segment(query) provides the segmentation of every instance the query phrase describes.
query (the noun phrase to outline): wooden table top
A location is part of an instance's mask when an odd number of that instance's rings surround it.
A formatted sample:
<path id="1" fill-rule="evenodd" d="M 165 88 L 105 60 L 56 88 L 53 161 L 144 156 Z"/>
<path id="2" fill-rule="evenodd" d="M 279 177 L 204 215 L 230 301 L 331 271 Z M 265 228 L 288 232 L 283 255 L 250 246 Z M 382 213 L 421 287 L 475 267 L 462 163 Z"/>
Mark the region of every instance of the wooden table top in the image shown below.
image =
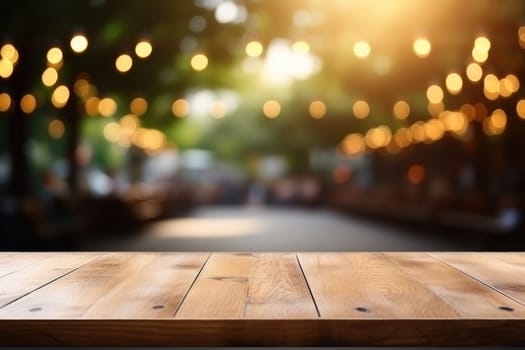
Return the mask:
<path id="1" fill-rule="evenodd" d="M 0 345 L 81 346 L 200 346 L 271 345 L 307 346 L 332 345 L 347 346 L 468 345 L 525 345 L 525 253 L 441 253 L 0 253 Z"/>

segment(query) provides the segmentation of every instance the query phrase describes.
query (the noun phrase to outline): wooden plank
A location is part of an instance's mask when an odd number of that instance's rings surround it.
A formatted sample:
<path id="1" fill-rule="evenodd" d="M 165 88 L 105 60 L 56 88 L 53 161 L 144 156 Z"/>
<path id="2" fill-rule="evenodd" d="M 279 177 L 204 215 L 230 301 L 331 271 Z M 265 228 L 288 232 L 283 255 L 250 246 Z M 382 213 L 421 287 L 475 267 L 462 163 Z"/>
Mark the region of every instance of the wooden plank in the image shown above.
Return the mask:
<path id="1" fill-rule="evenodd" d="M 25 295 L 34 291 L 48 283 L 67 274 L 94 259 L 98 255 L 87 253 L 78 254 L 64 253 L 47 253 L 43 254 L 39 253 L 29 254 L 18 254 L 14 257 L 9 255 L 3 255 L 0 260 L 4 274 L 0 279 L 0 309 L 17 299 Z"/>
<path id="2" fill-rule="evenodd" d="M 124 278 L 153 260 L 154 254 L 135 254 L 114 253 L 101 255 L 90 262 L 60 279 L 33 292 L 29 295 L 12 303 L 0 310 L 0 317 L 19 318 L 70 318 L 83 316 L 89 308 L 116 286 L 121 283 Z"/>
<path id="3" fill-rule="evenodd" d="M 109 292 L 96 301 L 96 303 L 87 310 L 83 317 L 92 318 L 123 318 L 154 317 L 159 318 L 163 317 L 172 318 L 181 302 L 210 254 L 206 253 L 165 253 L 155 255 L 152 261 L 135 271 Z"/>
<path id="4" fill-rule="evenodd" d="M 431 256 L 435 257 L 456 268 L 464 273 L 477 279 L 483 283 L 496 289 L 502 293 L 513 298 L 525 306 L 525 253 L 431 253 Z"/>
<path id="5" fill-rule="evenodd" d="M 525 317 L 525 307 L 459 271 L 425 253 L 389 253 L 384 255 L 402 271 L 416 280 L 442 299 L 456 311 L 461 317 L 476 318 L 506 318 Z M 514 312 L 509 312 L 507 308 L 511 308 Z"/>
<path id="6" fill-rule="evenodd" d="M 295 254 L 268 253 L 266 254 L 255 254 L 252 259 L 249 279 L 248 298 L 245 313 L 245 317 L 260 318 L 317 318 L 318 314 L 314 303 L 299 265 Z"/>
<path id="7" fill-rule="evenodd" d="M 190 318 L 234 318 L 243 316 L 248 288 L 248 279 L 251 254 L 241 253 L 215 253 L 211 255 L 192 288 L 188 293 L 175 317 Z"/>
<path id="8" fill-rule="evenodd" d="M 123 319 L 27 320 L 0 320 L 0 346 L 83 346 L 98 347 L 109 346 L 122 347 L 141 346 L 145 347 L 158 346 L 174 347 L 179 346 L 221 347 L 236 346 L 430 346 L 517 346 L 525 344 L 525 320 L 458 319 L 387 319 L 355 319 L 162 319 Z"/>
<path id="9" fill-rule="evenodd" d="M 380 318 L 384 317 L 411 318 L 427 318 L 431 317 L 454 318 L 460 317 L 454 309 L 415 279 L 405 274 L 380 253 L 299 253 L 298 257 L 322 318 L 340 317 L 353 318 Z"/>
<path id="10" fill-rule="evenodd" d="M 317 313 L 303 276 L 294 254 L 233 254 L 213 254 L 206 265 L 184 302 L 176 316 L 180 318 L 240 318 L 244 317 L 253 318 L 284 318 L 317 317 Z"/>

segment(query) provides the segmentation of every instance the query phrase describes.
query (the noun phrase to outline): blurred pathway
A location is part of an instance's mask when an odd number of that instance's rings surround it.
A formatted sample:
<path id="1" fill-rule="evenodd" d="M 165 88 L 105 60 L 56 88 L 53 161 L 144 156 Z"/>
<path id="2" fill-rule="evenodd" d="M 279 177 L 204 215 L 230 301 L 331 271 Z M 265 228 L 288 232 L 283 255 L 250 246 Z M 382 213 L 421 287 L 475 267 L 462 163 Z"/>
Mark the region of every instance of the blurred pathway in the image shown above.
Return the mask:
<path id="1" fill-rule="evenodd" d="M 312 210 L 296 208 L 279 208 L 219 207 L 197 209 L 191 216 L 164 220 L 153 223 L 138 234 L 101 240 L 82 242 L 79 248 L 83 250 L 141 250 L 164 251 L 388 251 L 475 250 L 483 249 L 483 241 L 481 237 L 451 235 L 426 229 L 405 228 L 352 217 L 325 210 Z"/>

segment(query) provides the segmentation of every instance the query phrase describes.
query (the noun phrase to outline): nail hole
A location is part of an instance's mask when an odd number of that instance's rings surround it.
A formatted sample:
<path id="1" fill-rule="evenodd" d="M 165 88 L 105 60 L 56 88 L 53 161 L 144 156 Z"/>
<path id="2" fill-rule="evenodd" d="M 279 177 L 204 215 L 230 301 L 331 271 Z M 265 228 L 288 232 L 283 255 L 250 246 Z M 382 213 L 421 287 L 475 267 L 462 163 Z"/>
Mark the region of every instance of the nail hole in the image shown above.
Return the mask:
<path id="1" fill-rule="evenodd" d="M 513 308 L 505 306 L 500 306 L 499 309 L 504 311 L 513 312 L 514 310 Z"/>
<path id="2" fill-rule="evenodd" d="M 156 304 L 158 305 L 155 305 L 151 308 L 156 309 L 163 309 L 164 307 L 164 305 L 160 304 Z"/>
<path id="3" fill-rule="evenodd" d="M 359 312 L 368 312 L 369 310 L 365 307 L 356 307 L 355 310 Z"/>
<path id="4" fill-rule="evenodd" d="M 42 308 L 40 307 L 35 307 L 28 310 L 31 312 L 37 312 L 42 310 Z"/>

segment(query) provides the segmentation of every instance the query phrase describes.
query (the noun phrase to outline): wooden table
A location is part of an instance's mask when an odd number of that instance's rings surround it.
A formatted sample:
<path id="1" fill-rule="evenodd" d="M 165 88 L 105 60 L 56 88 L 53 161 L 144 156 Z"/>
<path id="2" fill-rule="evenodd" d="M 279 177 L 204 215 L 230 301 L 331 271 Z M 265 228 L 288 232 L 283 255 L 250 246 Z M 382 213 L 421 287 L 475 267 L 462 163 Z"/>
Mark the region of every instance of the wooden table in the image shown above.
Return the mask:
<path id="1" fill-rule="evenodd" d="M 306 346 L 329 345 L 349 346 L 466 345 L 525 345 L 525 253 L 224 253 L 0 253 L 0 345 L 83 346 L 202 346 L 273 345 Z"/>

